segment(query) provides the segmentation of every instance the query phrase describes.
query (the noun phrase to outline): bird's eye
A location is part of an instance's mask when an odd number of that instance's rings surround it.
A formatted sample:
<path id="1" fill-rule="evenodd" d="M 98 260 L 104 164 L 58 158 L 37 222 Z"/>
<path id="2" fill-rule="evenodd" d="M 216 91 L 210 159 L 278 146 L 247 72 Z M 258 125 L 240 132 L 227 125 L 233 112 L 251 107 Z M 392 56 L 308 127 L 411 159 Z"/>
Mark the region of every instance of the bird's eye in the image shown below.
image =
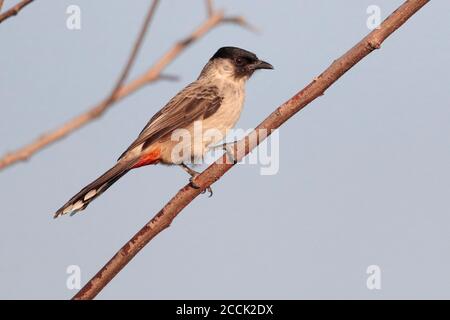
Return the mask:
<path id="1" fill-rule="evenodd" d="M 241 58 L 236 58 L 235 63 L 236 61 L 236 64 L 240 66 L 244 64 L 244 60 Z"/>

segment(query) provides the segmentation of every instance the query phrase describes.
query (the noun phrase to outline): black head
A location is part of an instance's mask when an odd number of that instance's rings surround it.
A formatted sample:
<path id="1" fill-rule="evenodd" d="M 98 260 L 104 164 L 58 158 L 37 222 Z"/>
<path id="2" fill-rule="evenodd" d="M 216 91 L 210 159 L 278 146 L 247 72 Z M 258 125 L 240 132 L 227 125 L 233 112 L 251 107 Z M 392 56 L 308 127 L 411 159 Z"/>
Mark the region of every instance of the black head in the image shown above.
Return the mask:
<path id="1" fill-rule="evenodd" d="M 262 69 L 273 69 L 273 66 L 265 61 L 259 60 L 257 56 L 253 53 L 246 50 L 235 47 L 223 47 L 218 50 L 210 60 L 221 59 L 226 59 L 230 61 L 233 65 L 235 69 L 235 73 L 236 77 L 251 76 L 255 70 Z"/>

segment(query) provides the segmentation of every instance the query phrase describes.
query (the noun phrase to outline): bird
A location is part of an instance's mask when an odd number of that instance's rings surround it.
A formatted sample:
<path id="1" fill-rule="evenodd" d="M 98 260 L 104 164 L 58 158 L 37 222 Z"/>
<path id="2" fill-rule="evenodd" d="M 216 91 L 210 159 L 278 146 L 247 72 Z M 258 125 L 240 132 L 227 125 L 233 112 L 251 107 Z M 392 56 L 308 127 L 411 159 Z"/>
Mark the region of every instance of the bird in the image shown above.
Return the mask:
<path id="1" fill-rule="evenodd" d="M 243 108 L 245 96 L 245 85 L 257 69 L 274 69 L 271 64 L 258 58 L 255 53 L 236 47 L 228 46 L 219 48 L 202 69 L 197 79 L 188 85 L 178 93 L 160 110 L 150 119 L 138 136 L 122 154 L 112 168 L 86 186 L 55 212 L 54 218 L 67 214 L 73 215 L 78 212 L 84 210 L 90 203 L 104 192 L 128 172 L 133 169 L 153 164 L 178 165 L 191 176 L 190 183 L 192 187 L 198 188 L 194 179 L 199 173 L 188 166 L 192 161 L 203 157 L 218 140 L 220 135 L 214 136 L 210 139 L 195 139 L 195 130 L 199 125 L 201 134 L 213 129 L 223 135 L 237 123 Z M 194 139 L 187 138 L 182 141 L 172 138 L 177 130 L 189 134 L 194 135 Z"/>

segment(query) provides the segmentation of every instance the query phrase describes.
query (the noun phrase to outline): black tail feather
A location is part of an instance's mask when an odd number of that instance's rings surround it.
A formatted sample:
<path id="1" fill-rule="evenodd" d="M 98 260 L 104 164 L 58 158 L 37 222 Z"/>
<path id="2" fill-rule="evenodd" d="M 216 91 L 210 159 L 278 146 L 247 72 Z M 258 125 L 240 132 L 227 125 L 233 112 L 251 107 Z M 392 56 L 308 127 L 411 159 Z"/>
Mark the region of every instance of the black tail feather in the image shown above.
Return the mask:
<path id="1" fill-rule="evenodd" d="M 131 169 L 128 163 L 121 162 L 119 161 L 116 165 L 102 175 L 97 179 L 85 187 L 79 192 L 74 196 L 63 206 L 54 214 L 54 219 L 62 215 L 67 214 L 73 215 L 78 212 L 83 210 L 95 199 L 104 192 Z"/>

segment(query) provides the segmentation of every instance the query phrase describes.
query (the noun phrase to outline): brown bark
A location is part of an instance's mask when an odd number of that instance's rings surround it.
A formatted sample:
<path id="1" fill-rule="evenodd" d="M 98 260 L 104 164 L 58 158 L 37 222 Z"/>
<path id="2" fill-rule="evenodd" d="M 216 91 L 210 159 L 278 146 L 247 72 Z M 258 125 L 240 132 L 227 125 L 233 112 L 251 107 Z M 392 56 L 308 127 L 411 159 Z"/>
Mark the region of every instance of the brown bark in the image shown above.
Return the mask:
<path id="1" fill-rule="evenodd" d="M 0 15 L 0 23 L 9 18 L 18 14 L 21 10 L 35 0 L 24 0 L 20 2 Z M 3 1 L 0 3 L 3 4 Z M 0 8 L 1 10 L 1 5 Z"/>

